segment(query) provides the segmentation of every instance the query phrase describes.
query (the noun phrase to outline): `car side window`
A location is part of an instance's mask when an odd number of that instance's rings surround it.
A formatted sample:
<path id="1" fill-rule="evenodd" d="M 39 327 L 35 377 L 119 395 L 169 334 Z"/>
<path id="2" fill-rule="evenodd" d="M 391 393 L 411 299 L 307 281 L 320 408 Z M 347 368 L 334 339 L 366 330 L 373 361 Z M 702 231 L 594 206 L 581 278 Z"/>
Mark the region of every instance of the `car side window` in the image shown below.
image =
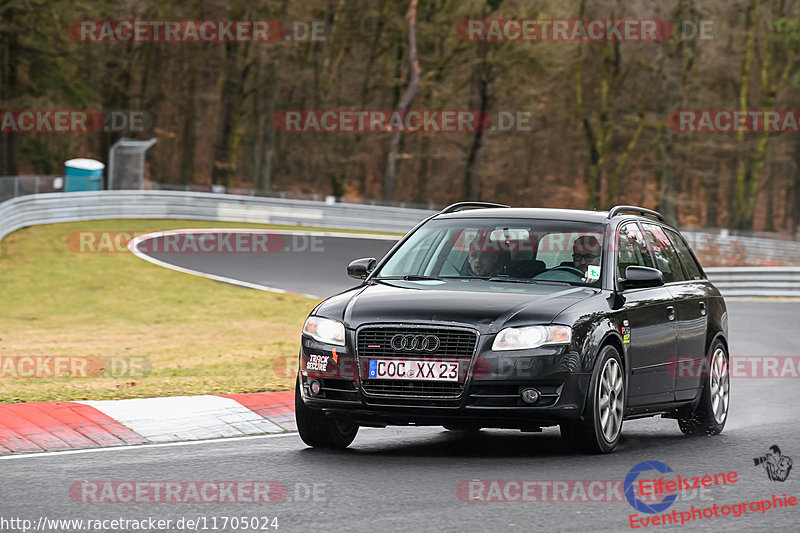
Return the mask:
<path id="1" fill-rule="evenodd" d="M 680 258 L 689 278 L 695 280 L 699 280 L 703 278 L 700 268 L 688 246 L 681 236 L 670 230 L 666 230 L 671 242 L 680 255 Z"/>
<path id="2" fill-rule="evenodd" d="M 618 274 L 620 278 L 625 278 L 625 274 L 627 266 L 636 266 L 653 267 L 652 259 L 645 243 L 645 240 L 641 232 L 635 223 L 628 223 L 620 228 L 618 238 L 618 251 L 617 260 Z"/>
<path id="3" fill-rule="evenodd" d="M 395 258 L 392 264 L 387 265 L 387 271 L 397 271 L 407 273 L 423 274 L 422 270 L 425 266 L 434 250 L 443 237 L 441 232 L 434 231 L 422 236 L 409 252 L 401 257 L 399 264 Z M 383 275 L 392 275 L 388 273 Z"/>
<path id="4" fill-rule="evenodd" d="M 645 232 L 656 259 L 658 269 L 662 272 L 664 283 L 667 283 L 686 280 L 678 254 L 664 230 L 659 226 L 648 224 L 643 224 Z"/>

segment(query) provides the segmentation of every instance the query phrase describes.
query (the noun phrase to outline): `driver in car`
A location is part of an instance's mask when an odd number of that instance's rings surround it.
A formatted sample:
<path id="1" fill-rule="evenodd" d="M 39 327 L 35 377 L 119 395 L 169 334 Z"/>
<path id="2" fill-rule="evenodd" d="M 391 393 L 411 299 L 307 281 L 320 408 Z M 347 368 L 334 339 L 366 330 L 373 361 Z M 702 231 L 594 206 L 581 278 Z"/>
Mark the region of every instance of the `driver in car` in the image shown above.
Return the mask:
<path id="1" fill-rule="evenodd" d="M 579 270 L 583 273 L 582 281 L 586 283 L 597 283 L 600 279 L 589 277 L 589 266 L 600 266 L 601 248 L 600 243 L 596 237 L 590 235 L 586 235 L 576 239 L 573 245 L 573 260 L 572 264 L 564 262 L 563 266 L 571 266 Z"/>

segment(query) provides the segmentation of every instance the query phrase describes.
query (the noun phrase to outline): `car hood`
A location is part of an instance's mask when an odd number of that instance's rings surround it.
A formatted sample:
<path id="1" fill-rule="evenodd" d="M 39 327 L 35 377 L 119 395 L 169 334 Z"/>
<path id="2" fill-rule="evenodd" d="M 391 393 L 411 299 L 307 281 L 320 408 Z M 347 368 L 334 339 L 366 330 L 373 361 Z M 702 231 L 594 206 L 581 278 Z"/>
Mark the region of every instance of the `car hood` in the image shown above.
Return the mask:
<path id="1" fill-rule="evenodd" d="M 328 299 L 315 309 L 314 314 L 343 321 L 347 327 L 353 329 L 368 323 L 432 323 L 467 326 L 476 328 L 482 333 L 494 333 L 505 327 L 511 326 L 549 323 L 566 308 L 588 297 L 598 294 L 598 289 L 563 285 L 503 283 L 469 279 L 465 280 L 427 281 L 382 281 L 369 283 Z"/>

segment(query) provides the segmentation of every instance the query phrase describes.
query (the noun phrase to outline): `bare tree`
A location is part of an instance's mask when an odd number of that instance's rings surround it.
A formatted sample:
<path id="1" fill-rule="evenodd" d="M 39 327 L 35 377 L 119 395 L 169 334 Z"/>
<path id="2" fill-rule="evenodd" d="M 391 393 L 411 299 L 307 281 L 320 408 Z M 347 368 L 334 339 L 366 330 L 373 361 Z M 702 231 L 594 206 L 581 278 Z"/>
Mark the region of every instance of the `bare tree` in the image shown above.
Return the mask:
<path id="1" fill-rule="evenodd" d="M 417 90 L 421 71 L 417 55 L 416 32 L 416 17 L 418 0 L 411 0 L 406 16 L 409 30 L 409 58 L 410 66 L 408 87 L 396 110 L 403 116 L 409 108 L 412 100 Z M 402 132 L 399 128 L 392 132 L 390 150 L 388 155 L 384 183 L 384 199 L 388 201 L 394 200 L 397 185 L 399 148 L 401 142 Z"/>

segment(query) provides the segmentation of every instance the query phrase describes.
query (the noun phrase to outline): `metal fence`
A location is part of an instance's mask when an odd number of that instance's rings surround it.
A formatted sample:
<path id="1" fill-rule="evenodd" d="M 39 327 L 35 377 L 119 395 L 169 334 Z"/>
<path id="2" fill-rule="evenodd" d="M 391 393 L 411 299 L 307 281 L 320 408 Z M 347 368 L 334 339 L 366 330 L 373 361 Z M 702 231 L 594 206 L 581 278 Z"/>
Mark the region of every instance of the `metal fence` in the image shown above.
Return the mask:
<path id="1" fill-rule="evenodd" d="M 136 191 L 105 191 L 34 194 L 22 196 L 0 203 L 0 240 L 13 231 L 32 225 L 98 219 L 182 219 L 244 222 L 404 233 L 433 212 L 428 210 L 275 198 L 267 198 L 207 193 L 154 190 Z M 726 267 L 706 268 L 709 278 L 729 297 L 764 297 L 785 296 L 800 297 L 800 267 Z M 767 261 L 800 261 L 800 242 L 736 237 L 719 232 L 713 233 L 684 232 L 688 239 L 701 256 L 705 253 L 717 253 L 729 247 L 741 255 L 756 255 Z M 32 189 L 54 187 L 53 180 L 32 179 L 18 183 Z"/>
<path id="2" fill-rule="evenodd" d="M 26 195 L 61 191 L 63 189 L 64 181 L 64 176 L 40 175 L 27 175 L 25 176 L 0 176 L 0 203 L 13 198 Z"/>
<path id="3" fill-rule="evenodd" d="M 109 159 L 107 185 L 108 190 L 143 189 L 146 170 L 146 162 L 145 155 L 147 150 L 158 141 L 154 138 L 146 141 L 122 138 L 116 142 L 109 151 Z"/>
<path id="4" fill-rule="evenodd" d="M 269 190 L 237 187 L 227 187 L 215 185 L 181 184 L 163 183 L 145 180 L 143 189 L 180 191 L 185 192 L 201 192 L 224 193 L 235 195 L 288 199 L 294 199 L 316 201 L 324 201 L 328 203 L 341 203 L 429 210 L 433 212 L 441 210 L 444 206 L 432 203 L 425 203 L 398 201 L 387 201 L 365 198 L 358 198 L 336 197 L 330 195 L 318 193 L 309 193 L 294 191 Z"/>
<path id="5" fill-rule="evenodd" d="M 723 266 L 800 266 L 800 240 L 788 235 L 760 232 L 736 232 L 725 229 L 710 229 L 699 231 L 681 231 L 704 265 Z M 126 190 L 167 191 L 186 193 L 208 193 L 225 196 L 233 202 L 241 201 L 241 197 L 322 202 L 326 205 L 345 206 L 378 206 L 412 210 L 432 214 L 443 206 L 405 202 L 386 202 L 369 199 L 344 199 L 318 193 L 307 193 L 292 191 L 278 191 L 191 184 L 167 184 L 141 179 L 141 174 L 136 174 L 137 178 L 111 180 L 114 189 Z M 63 186 L 63 178 L 59 176 L 11 176 L 0 178 L 0 202 L 24 195 L 59 191 Z M 410 227 L 399 229 L 392 225 L 392 229 L 366 228 L 381 231 L 407 231 Z M 143 165 L 143 153 L 141 145 L 135 155 Z M 125 169 L 129 167 L 121 164 L 120 168 Z"/>

